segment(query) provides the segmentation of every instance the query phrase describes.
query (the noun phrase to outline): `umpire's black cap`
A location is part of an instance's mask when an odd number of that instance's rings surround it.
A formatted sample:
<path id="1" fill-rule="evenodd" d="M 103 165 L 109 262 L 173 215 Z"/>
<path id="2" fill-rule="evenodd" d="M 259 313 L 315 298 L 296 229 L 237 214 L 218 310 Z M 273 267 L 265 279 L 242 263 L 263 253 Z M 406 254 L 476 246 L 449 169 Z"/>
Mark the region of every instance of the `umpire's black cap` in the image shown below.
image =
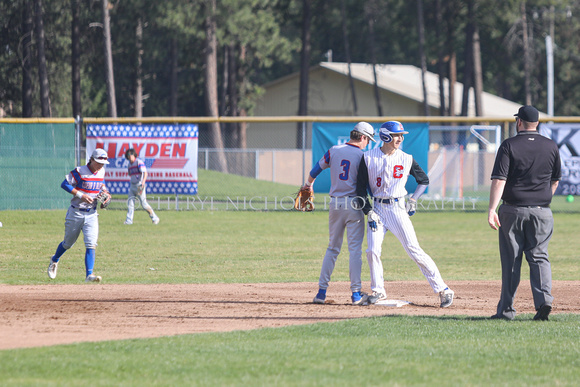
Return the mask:
<path id="1" fill-rule="evenodd" d="M 538 122 L 539 118 L 539 114 L 538 110 L 534 107 L 530 105 L 527 105 L 520 107 L 517 114 L 513 115 L 524 121 L 531 122 Z"/>

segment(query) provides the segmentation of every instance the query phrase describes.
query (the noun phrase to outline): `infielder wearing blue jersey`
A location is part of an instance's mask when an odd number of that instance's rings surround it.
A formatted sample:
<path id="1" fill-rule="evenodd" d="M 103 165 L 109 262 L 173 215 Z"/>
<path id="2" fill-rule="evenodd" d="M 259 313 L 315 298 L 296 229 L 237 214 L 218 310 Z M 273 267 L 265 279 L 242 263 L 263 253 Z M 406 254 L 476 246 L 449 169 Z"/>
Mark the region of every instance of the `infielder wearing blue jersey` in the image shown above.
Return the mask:
<path id="1" fill-rule="evenodd" d="M 137 152 L 132 148 L 126 151 L 125 156 L 129 162 L 128 171 L 130 178 L 130 188 L 128 198 L 128 209 L 125 224 L 130 226 L 133 222 L 135 202 L 135 198 L 138 198 L 141 205 L 148 213 L 153 223 L 154 224 L 158 224 L 159 220 L 152 208 L 148 203 L 146 199 L 146 188 L 147 172 L 145 164 L 141 159 L 137 158 Z"/>
<path id="2" fill-rule="evenodd" d="M 318 175 L 325 169 L 330 168 L 331 184 L 329 195 L 331 196 L 329 212 L 329 244 L 323 260 L 319 283 L 319 291 L 312 302 L 319 304 L 324 304 L 326 297 L 326 293 L 333 270 L 342 245 L 345 230 L 346 228 L 349 253 L 349 268 L 352 294 L 351 298 L 353 305 L 360 305 L 366 302 L 367 295 L 361 292 L 362 246 L 365 225 L 364 216 L 360 206 L 357 207 L 355 203 L 357 175 L 364 149 L 371 141 L 375 142 L 373 126 L 365 122 L 359 122 L 350 133 L 350 139 L 347 143 L 331 147 L 309 173 L 308 181 L 304 185 L 312 190 L 312 184 Z"/>
<path id="3" fill-rule="evenodd" d="M 410 218 L 416 211 L 416 201 L 422 195 L 429 183 L 428 177 L 412 156 L 403 152 L 399 148 L 404 139 L 403 135 L 408 133 L 400 122 L 390 120 L 381 126 L 379 136 L 383 143 L 380 148 L 376 148 L 365 153 L 359 169 L 357 187 L 357 196 L 364 198 L 363 212 L 368 215 L 369 225 L 367 231 L 368 248 L 366 252 L 370 269 L 372 294 L 368 298 L 368 303 L 373 304 L 386 299 L 381 257 L 382 245 L 386 231 L 391 231 L 402 244 L 407 253 L 416 263 L 434 291 L 440 296 L 440 307 L 448 307 L 453 303 L 454 292 L 445 284 L 435 263 L 421 248 Z M 419 186 L 405 204 L 406 191 L 405 187 L 409 174 L 415 178 Z M 374 207 L 371 206 L 367 196 L 367 189 L 373 198 Z"/>
<path id="4" fill-rule="evenodd" d="M 105 183 L 104 179 L 105 175 L 104 165 L 109 164 L 107 154 L 103 149 L 95 149 L 88 164 L 73 169 L 66 177 L 60 186 L 66 191 L 73 195 L 70 206 L 67 212 L 65 223 L 65 233 L 64 240 L 59 244 L 55 253 L 52 257 L 48 269 L 48 276 L 52 279 L 56 278 L 59 260 L 62 255 L 76 243 L 81 231 L 83 232 L 86 250 L 85 254 L 86 282 L 101 282 L 101 277 L 93 274 L 95 259 L 95 250 L 97 246 L 98 232 L 99 228 L 96 197 Z"/>

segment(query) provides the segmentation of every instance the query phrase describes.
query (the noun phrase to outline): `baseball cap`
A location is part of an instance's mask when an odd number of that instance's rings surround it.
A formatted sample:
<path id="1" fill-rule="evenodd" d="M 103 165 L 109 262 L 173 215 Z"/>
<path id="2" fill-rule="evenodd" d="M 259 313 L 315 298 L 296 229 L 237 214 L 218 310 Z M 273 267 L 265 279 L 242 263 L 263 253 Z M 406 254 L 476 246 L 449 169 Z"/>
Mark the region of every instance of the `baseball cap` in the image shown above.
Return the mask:
<path id="1" fill-rule="evenodd" d="M 518 113 L 514 115 L 524 121 L 531 122 L 538 122 L 539 118 L 539 114 L 538 110 L 534 107 L 529 105 L 526 105 L 519 108 Z"/>
<path id="2" fill-rule="evenodd" d="M 108 160 L 107 162 L 108 156 L 105 150 L 100 148 L 96 148 L 92 153 L 91 158 L 94 159 L 97 163 L 104 164 L 109 164 Z"/>
<path id="3" fill-rule="evenodd" d="M 376 142 L 374 138 L 374 129 L 369 123 L 365 122 L 360 122 L 355 125 L 355 126 L 353 130 L 359 132 L 368 137 L 371 141 Z"/>

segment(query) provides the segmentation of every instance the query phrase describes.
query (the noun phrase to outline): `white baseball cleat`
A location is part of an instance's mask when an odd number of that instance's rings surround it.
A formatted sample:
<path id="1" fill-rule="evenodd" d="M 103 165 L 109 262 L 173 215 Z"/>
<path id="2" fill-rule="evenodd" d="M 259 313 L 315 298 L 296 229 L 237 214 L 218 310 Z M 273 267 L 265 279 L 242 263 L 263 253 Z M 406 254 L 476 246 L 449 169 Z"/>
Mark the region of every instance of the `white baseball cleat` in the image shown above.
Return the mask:
<path id="1" fill-rule="evenodd" d="M 152 223 L 155 225 L 157 225 L 159 223 L 160 219 L 157 217 L 156 217 L 152 219 Z"/>
<path id="2" fill-rule="evenodd" d="M 53 262 L 51 257 L 50 263 L 47 270 L 48 276 L 51 279 L 55 279 L 57 274 L 58 262 Z"/>
<path id="3" fill-rule="evenodd" d="M 131 220 L 127 220 L 123 223 L 126 225 L 132 225 L 133 222 Z"/>
<path id="4" fill-rule="evenodd" d="M 388 297 L 384 294 L 380 292 L 373 292 L 368 298 L 368 304 L 375 304 L 379 301 L 386 300 L 387 298 Z"/>
<path id="5" fill-rule="evenodd" d="M 440 292 L 439 291 L 440 302 L 441 300 L 440 308 L 445 308 L 451 306 L 453 302 L 454 295 L 454 291 L 448 288 L 447 288 Z"/>
<path id="6" fill-rule="evenodd" d="M 86 277 L 85 282 L 89 283 L 90 282 L 99 282 L 103 279 L 101 278 L 103 277 L 99 276 L 93 274 L 91 274 Z"/>

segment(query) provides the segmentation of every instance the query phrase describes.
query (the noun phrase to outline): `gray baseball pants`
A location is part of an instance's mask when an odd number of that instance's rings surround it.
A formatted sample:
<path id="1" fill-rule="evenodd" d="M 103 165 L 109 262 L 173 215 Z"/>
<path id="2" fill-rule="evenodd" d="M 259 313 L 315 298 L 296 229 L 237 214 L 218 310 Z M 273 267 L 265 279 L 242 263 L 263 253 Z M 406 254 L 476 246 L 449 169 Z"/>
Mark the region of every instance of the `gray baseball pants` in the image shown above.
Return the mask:
<path id="1" fill-rule="evenodd" d="M 497 308 L 497 316 L 512 319 L 516 316 L 516 311 L 513 305 L 516 293 L 520 280 L 522 258 L 524 253 L 530 268 L 530 281 L 534 304 L 537 311 L 544 304 L 551 305 L 553 300 L 551 293 L 552 283 L 551 265 L 548 256 L 548 245 L 553 232 L 553 216 L 549 207 L 520 207 L 502 204 L 498 210 L 498 214 L 501 225 L 499 232 L 499 246 L 502 270 L 502 287 L 500 299 Z"/>
<path id="2" fill-rule="evenodd" d="M 342 197 L 338 198 L 332 197 L 330 202 L 329 213 L 329 244 L 324 257 L 319 282 L 319 288 L 323 289 L 327 289 L 336 263 L 337 258 L 341 250 L 345 229 L 347 233 L 347 239 L 349 254 L 349 269 L 351 285 L 351 291 L 356 292 L 361 291 L 362 249 L 362 245 L 365 227 L 364 214 L 361 209 L 355 209 L 356 206 L 353 197 Z"/>

